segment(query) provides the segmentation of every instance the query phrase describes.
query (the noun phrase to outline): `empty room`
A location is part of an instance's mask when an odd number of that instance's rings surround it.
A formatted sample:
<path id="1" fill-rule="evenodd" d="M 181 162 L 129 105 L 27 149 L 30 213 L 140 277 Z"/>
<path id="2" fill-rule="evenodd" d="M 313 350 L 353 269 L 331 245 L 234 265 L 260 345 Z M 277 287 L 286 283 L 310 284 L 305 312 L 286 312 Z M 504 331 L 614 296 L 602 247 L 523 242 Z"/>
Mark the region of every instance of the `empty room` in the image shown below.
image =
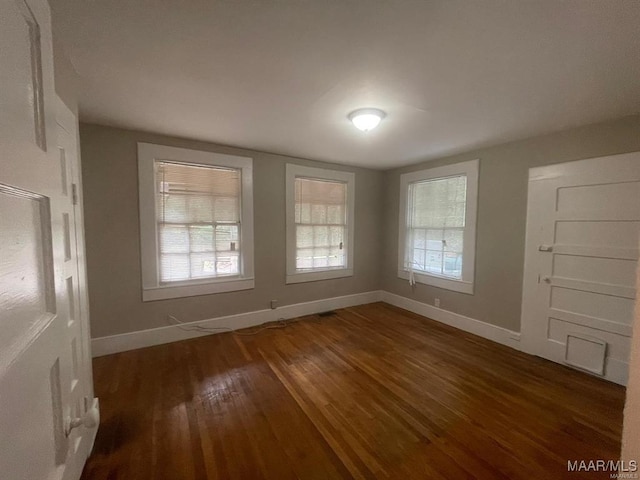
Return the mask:
<path id="1" fill-rule="evenodd" d="M 258 0 L 164 1 L 2 0 L 0 11 L 0 474 L 1 480 L 413 479 L 619 479 L 640 477 L 640 346 L 637 272 L 640 246 L 640 2 L 636 0 Z"/>

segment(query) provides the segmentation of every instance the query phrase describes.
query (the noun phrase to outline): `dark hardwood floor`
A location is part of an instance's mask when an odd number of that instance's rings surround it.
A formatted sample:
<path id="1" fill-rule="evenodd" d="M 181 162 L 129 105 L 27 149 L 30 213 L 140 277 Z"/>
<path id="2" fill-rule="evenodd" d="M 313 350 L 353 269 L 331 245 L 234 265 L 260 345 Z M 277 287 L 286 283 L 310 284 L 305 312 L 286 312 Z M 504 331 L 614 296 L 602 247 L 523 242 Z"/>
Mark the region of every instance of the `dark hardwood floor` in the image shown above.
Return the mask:
<path id="1" fill-rule="evenodd" d="M 266 330 L 250 337 L 226 333 L 98 358 L 94 365 L 96 392 L 101 401 L 102 421 L 93 454 L 86 464 L 83 479 L 332 479 L 348 478 L 457 479 L 467 478 L 502 479 L 608 478 L 608 475 L 567 473 L 567 460 L 617 459 L 619 454 L 624 396 L 623 388 L 538 358 L 527 355 L 383 303 L 378 303 L 340 310 L 330 317 L 308 316 L 282 329 Z"/>

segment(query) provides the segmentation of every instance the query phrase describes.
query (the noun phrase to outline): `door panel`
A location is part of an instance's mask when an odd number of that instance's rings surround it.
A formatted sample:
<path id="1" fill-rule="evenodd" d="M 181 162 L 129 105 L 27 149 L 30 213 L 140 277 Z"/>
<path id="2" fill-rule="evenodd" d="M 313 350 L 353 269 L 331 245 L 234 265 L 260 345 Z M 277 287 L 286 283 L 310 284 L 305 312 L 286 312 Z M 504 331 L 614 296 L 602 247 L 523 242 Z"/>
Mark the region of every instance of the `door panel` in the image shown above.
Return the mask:
<path id="1" fill-rule="evenodd" d="M 563 344 L 570 333 L 579 333 L 583 336 L 591 336 L 597 329 L 596 337 L 603 340 L 607 343 L 607 356 L 614 359 L 622 362 L 626 362 L 629 356 L 630 352 L 629 342 L 620 342 L 619 335 L 604 328 L 592 328 L 579 324 L 551 317 L 549 323 L 548 338 Z"/>
<path id="2" fill-rule="evenodd" d="M 0 386 L 2 394 L 0 420 L 0 432 L 11 432 L 11 435 L 2 434 L 0 457 L 3 478 L 12 479 L 58 479 L 64 468 L 64 458 L 66 458 L 67 444 L 63 428 L 63 418 L 62 405 L 64 401 L 61 388 L 56 391 L 56 386 L 61 383 L 60 372 L 60 356 L 59 347 L 63 342 L 62 324 L 53 317 L 34 338 L 29 348 L 15 359 L 10 368 L 3 372 Z"/>
<path id="3" fill-rule="evenodd" d="M 632 299 L 625 298 L 611 294 L 603 294 L 594 292 L 595 288 L 598 284 L 589 284 L 585 281 L 584 290 L 580 290 L 578 286 L 571 288 L 562 288 L 551 285 L 551 299 L 549 307 L 551 308 L 608 320 L 612 322 L 627 325 L 631 324 L 634 303 Z"/>
<path id="4" fill-rule="evenodd" d="M 73 218 L 65 203 L 63 178 L 59 151 L 56 147 L 56 99 L 53 87 L 53 72 L 49 7 L 45 0 L 7 0 L 0 3 L 0 73 L 2 77 L 0 129 L 0 433 L 0 477 L 10 479 L 77 479 L 88 452 L 89 441 L 96 430 L 81 427 L 69 433 L 68 427 L 74 416 L 84 416 L 86 407 L 76 408 L 76 388 L 92 394 L 87 375 L 73 383 L 82 371 L 80 359 L 74 360 L 73 345 L 80 337 L 70 338 L 70 326 L 80 317 L 72 313 L 78 296 L 68 264 L 76 255 L 73 250 Z"/>
<path id="5" fill-rule="evenodd" d="M 564 187 L 558 189 L 557 211 L 560 212 L 589 212 L 591 213 L 600 211 L 609 212 L 614 212 L 626 209 L 640 209 L 640 184 L 637 182 L 619 182 L 613 183 Z"/>
<path id="6" fill-rule="evenodd" d="M 1 295 L 3 307 L 0 311 L 0 324 L 2 328 L 3 344 L 4 348 L 0 351 L 0 364 L 6 364 L 25 348 L 33 334 L 55 314 L 53 260 L 50 236 L 50 216 L 47 198 L 29 192 L 0 185 L 0 229 L 3 233 L 0 237 L 0 275 L 3 287 Z"/>
<path id="7" fill-rule="evenodd" d="M 521 339 L 523 347 L 528 352 L 593 373 L 622 384 L 626 383 L 630 336 L 636 290 L 635 284 L 640 226 L 640 153 L 633 153 L 537 168 L 530 171 L 526 251 Z"/>
<path id="8" fill-rule="evenodd" d="M 637 245 L 634 242 L 634 238 L 638 238 L 640 234 L 640 222 L 628 222 L 612 221 L 604 222 L 576 221 L 574 222 L 559 222 L 556 226 L 556 236 L 555 240 L 556 244 L 592 247 L 602 245 L 606 245 L 610 248 L 617 248 L 636 249 Z M 611 235 L 612 230 L 618 233 L 615 237 Z"/>
<path id="9" fill-rule="evenodd" d="M 44 114 L 44 97 L 42 69 L 41 27 L 29 4 L 22 0 L 12 0 L 2 2 L 1 26 L 3 33 L 3 39 L 15 39 L 10 48 L 0 49 L 0 64 L 11 67 L 3 72 L 8 78 L 2 82 L 1 97 L 3 108 L 3 122 L 12 122 L 11 131 L 18 136 L 17 140 L 34 144 L 46 151 L 46 132 Z"/>
<path id="10" fill-rule="evenodd" d="M 625 285 L 634 284 L 636 273 L 634 267 L 634 263 L 624 260 L 609 258 L 587 257 L 583 257 L 567 255 L 554 255 L 553 274 L 554 277 L 562 277 L 568 279 L 581 279 L 590 282 L 615 285 Z"/>

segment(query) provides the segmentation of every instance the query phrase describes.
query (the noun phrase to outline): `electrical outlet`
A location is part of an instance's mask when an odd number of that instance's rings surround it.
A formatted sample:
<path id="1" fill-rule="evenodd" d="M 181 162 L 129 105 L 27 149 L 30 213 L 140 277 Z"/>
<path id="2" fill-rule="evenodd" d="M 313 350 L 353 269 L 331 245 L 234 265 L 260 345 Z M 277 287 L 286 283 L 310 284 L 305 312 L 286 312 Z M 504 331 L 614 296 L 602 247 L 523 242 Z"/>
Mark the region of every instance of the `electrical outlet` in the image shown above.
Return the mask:
<path id="1" fill-rule="evenodd" d="M 270 303 L 270 308 L 272 309 L 276 309 L 277 307 L 277 300 L 271 300 Z"/>
<path id="2" fill-rule="evenodd" d="M 439 298 L 435 298 L 434 303 L 435 307 L 440 307 L 440 300 Z"/>

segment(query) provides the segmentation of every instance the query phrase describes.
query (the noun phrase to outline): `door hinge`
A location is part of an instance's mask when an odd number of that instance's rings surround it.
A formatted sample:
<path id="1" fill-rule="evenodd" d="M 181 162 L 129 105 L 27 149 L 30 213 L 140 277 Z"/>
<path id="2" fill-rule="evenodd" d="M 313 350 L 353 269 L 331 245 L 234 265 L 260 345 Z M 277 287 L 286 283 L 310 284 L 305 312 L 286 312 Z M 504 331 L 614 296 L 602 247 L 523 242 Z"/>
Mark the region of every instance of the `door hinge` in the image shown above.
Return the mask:
<path id="1" fill-rule="evenodd" d="M 78 203 L 78 197 L 77 184 L 73 183 L 71 184 L 72 190 L 72 203 L 73 205 L 77 205 Z"/>

